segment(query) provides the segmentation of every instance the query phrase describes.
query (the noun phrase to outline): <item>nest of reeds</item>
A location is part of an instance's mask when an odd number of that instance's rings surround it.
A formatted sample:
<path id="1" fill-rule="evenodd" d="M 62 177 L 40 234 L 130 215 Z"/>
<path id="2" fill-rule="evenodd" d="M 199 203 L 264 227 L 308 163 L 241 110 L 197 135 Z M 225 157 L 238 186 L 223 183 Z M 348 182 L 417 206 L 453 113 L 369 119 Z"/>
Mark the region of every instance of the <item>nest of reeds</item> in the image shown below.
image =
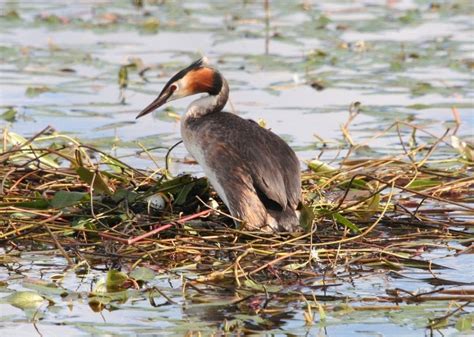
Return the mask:
<path id="1" fill-rule="evenodd" d="M 404 147 L 400 155 L 377 159 L 350 159 L 355 151 L 349 151 L 337 168 L 313 159 L 301 176 L 306 207 L 302 233 L 266 233 L 245 231 L 235 227 L 217 196 L 209 187 L 206 179 L 183 175 L 172 178 L 165 168 L 152 172 L 135 169 L 101 150 L 85 145 L 67 136 L 45 130 L 28 139 L 6 130 L 3 135 L 3 152 L 0 156 L 0 241 L 7 254 L 28 249 L 54 249 L 72 266 L 85 263 L 89 266 L 105 264 L 111 268 L 147 266 L 158 272 L 174 272 L 181 269 L 192 272 L 195 277 L 187 280 L 186 286 L 195 289 L 214 287 L 224 290 L 257 292 L 282 299 L 295 294 L 289 290 L 305 286 L 323 291 L 337 286 L 339 282 L 375 272 L 398 273 L 406 268 L 434 271 L 444 267 L 421 257 L 423 252 L 442 247 L 450 254 L 473 253 L 474 180 L 472 174 L 473 162 L 461 154 L 432 159 L 438 145 L 445 143 L 446 136 L 423 145 Z M 435 294 L 418 294 L 388 289 L 385 296 L 367 296 L 364 301 L 402 303 L 417 302 L 440 298 L 473 301 L 473 293 L 440 290 Z M 439 279 L 433 274 L 432 284 L 463 285 L 453 280 Z M 326 296 L 320 293 L 318 300 L 351 299 L 343 294 Z M 313 301 L 313 296 L 300 290 L 299 295 Z"/>

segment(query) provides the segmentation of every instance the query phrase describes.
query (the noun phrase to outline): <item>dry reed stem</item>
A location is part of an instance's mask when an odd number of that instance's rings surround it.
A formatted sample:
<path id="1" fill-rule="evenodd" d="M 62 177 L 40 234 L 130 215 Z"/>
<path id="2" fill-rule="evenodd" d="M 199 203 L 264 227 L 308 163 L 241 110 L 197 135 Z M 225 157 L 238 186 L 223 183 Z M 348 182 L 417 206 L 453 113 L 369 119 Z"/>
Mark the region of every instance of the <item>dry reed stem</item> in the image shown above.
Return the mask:
<path id="1" fill-rule="evenodd" d="M 361 277 L 375 268 L 420 268 L 436 275 L 432 269 L 441 267 L 418 256 L 420 251 L 438 249 L 452 250 L 459 254 L 472 252 L 473 233 L 467 229 L 474 225 L 470 219 L 474 209 L 465 199 L 473 200 L 471 167 L 459 162 L 457 171 L 447 172 L 432 166 L 440 161 L 431 158 L 445 143 L 448 131 L 442 137 L 436 137 L 419 126 L 399 121 L 370 139 L 380 138 L 395 128 L 401 143 L 402 153 L 382 159 L 351 159 L 353 152 L 348 154 L 337 171 L 326 173 L 307 171 L 303 173 L 303 186 L 306 203 L 316 216 L 307 233 L 265 233 L 232 228 L 232 220 L 221 208 L 214 213 L 206 201 L 209 195 L 206 190 L 190 193 L 185 203 L 146 214 L 144 206 L 146 197 L 156 193 L 165 182 L 176 181 L 176 191 L 165 190 L 171 201 L 178 199 L 183 187 L 164 170 L 144 171 L 135 169 L 102 151 L 77 143 L 74 159 L 64 151 L 37 145 L 36 140 L 63 139 L 59 136 L 43 136 L 44 130 L 23 144 L 9 148 L 4 136 L 4 152 L 1 156 L 0 173 L 2 177 L 0 201 L 0 243 L 12 250 L 45 244 L 55 247 L 71 266 L 75 267 L 71 255 L 81 256 L 81 264 L 114 259 L 134 267 L 144 263 L 152 263 L 164 271 L 173 273 L 183 269 L 198 274 L 204 281 L 199 286 L 247 288 L 243 279 L 263 285 L 276 282 L 304 281 L 321 276 L 320 268 L 325 267 L 324 277 L 336 284 L 336 280 L 347 280 L 354 276 L 334 275 L 336 269 L 349 270 L 355 266 L 367 268 L 366 272 L 359 272 Z M 449 289 L 452 293 L 393 296 L 365 298 L 366 301 L 395 303 L 415 301 L 472 300 L 472 293 L 459 289 Z M 435 141 L 409 149 L 403 143 L 400 125 L 428 134 Z M 51 201 L 59 191 L 84 193 L 84 199 L 65 207 L 51 208 Z M 105 165 L 99 160 L 95 164 L 88 152 L 120 164 L 121 173 L 114 173 L 117 179 L 100 169 Z M 99 193 L 94 186 L 102 176 L 109 176 L 110 195 Z M 361 230 L 357 233 L 333 219 L 333 214 L 341 214 Z M 62 160 L 60 168 L 51 168 L 41 164 L 44 158 Z M 173 218 L 182 224 L 204 215 L 210 215 L 207 219 L 196 222 L 191 226 L 174 226 Z M 78 175 L 77 167 L 84 167 L 92 174 L 89 181 Z M 254 291 L 270 296 L 287 296 L 262 289 Z M 376 196 L 378 201 L 374 208 L 368 208 Z M 446 241 L 464 245 L 464 250 Z M 329 195 L 338 192 L 338 198 L 331 199 Z M 365 192 L 354 198 L 353 191 Z M 189 282 L 186 287 L 201 289 Z M 349 122 L 344 127 L 349 137 Z M 120 190 L 126 191 L 123 197 L 118 194 Z M 454 162 L 452 157 L 443 162 Z M 363 145 L 352 144 L 353 149 Z"/>

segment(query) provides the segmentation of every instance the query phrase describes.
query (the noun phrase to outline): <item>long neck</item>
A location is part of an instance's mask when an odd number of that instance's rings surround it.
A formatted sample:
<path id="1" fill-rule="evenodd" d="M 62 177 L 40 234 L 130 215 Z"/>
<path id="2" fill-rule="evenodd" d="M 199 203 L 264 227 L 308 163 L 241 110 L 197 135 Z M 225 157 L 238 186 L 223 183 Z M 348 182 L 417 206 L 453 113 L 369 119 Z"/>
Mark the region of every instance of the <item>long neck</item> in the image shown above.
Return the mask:
<path id="1" fill-rule="evenodd" d="M 218 112 L 223 109 L 227 102 L 229 93 L 229 89 L 227 81 L 222 77 L 222 83 L 221 90 L 215 95 L 211 95 L 205 96 L 194 101 L 190 104 L 188 108 L 186 113 L 186 117 L 200 117 L 210 113 Z"/>

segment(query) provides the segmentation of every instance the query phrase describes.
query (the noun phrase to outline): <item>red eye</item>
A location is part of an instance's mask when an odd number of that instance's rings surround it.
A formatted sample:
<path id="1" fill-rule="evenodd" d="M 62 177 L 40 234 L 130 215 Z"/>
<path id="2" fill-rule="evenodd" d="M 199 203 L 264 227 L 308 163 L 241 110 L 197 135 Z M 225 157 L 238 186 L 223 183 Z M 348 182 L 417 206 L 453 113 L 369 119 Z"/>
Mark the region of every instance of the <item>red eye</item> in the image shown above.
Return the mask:
<path id="1" fill-rule="evenodd" d="M 177 90 L 177 86 L 173 84 L 172 86 L 171 84 L 169 91 L 170 89 L 171 94 L 172 93 Z"/>

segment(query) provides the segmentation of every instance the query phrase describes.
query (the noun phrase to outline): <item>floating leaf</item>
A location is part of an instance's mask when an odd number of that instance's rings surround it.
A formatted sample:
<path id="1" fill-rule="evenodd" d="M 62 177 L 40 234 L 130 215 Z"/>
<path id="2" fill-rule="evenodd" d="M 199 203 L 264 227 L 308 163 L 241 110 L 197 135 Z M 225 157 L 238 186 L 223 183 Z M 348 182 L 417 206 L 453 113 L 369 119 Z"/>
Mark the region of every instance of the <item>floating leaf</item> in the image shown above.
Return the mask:
<path id="1" fill-rule="evenodd" d="M 110 303 L 110 299 L 106 297 L 104 297 L 94 296 L 90 298 L 88 303 L 92 311 L 98 313 L 96 312 L 100 312 L 104 309 L 106 305 Z"/>
<path id="2" fill-rule="evenodd" d="M 119 88 L 121 89 L 125 89 L 128 85 L 128 67 L 126 66 L 121 66 L 119 70 L 118 76 L 118 80 Z"/>
<path id="3" fill-rule="evenodd" d="M 283 286 L 277 285 L 267 285 L 261 284 L 249 279 L 246 279 L 243 283 L 245 287 L 247 287 L 254 290 L 261 291 L 266 291 L 277 292 L 282 290 Z"/>
<path id="4" fill-rule="evenodd" d="M 10 107 L 0 115 L 0 118 L 9 122 L 13 122 L 16 120 L 17 110 L 11 107 Z"/>
<path id="5" fill-rule="evenodd" d="M 88 194 L 84 192 L 57 191 L 59 192 L 56 192 L 52 200 L 51 201 L 51 206 L 54 208 L 60 209 L 71 206 L 75 205 L 83 201 Z"/>
<path id="6" fill-rule="evenodd" d="M 318 306 L 318 310 L 320 318 L 321 321 L 325 321 L 327 316 L 323 306 L 318 302 L 317 305 Z"/>
<path id="7" fill-rule="evenodd" d="M 34 310 L 39 308 L 43 304 L 45 300 L 42 296 L 35 292 L 31 291 L 18 291 L 6 297 L 4 300 L 13 306 L 23 310 Z"/>
<path id="8" fill-rule="evenodd" d="M 138 8 L 143 8 L 143 0 L 133 0 L 133 5 Z"/>
<path id="9" fill-rule="evenodd" d="M 331 21 L 326 15 L 322 14 L 323 15 L 320 15 L 316 21 L 317 29 L 322 29 L 326 27 Z"/>
<path id="10" fill-rule="evenodd" d="M 417 96 L 425 95 L 434 90 L 434 88 L 430 83 L 424 82 L 417 82 L 411 89 L 411 91 L 412 95 Z"/>
<path id="11" fill-rule="evenodd" d="M 459 318 L 456 323 L 455 326 L 458 331 L 464 332 L 471 331 L 473 326 L 473 317 L 469 315 L 467 315 Z"/>
<path id="12" fill-rule="evenodd" d="M 123 290 L 126 288 L 125 285 L 126 281 L 128 281 L 128 277 L 125 273 L 115 270 L 109 270 L 106 277 L 105 284 L 106 288 L 108 292 L 115 292 Z"/>
<path id="13" fill-rule="evenodd" d="M 141 267 L 137 267 L 139 268 L 135 268 L 130 274 L 130 277 L 138 281 L 143 281 L 147 282 L 152 280 L 155 278 L 156 274 L 154 271 L 149 268 Z"/>
<path id="14" fill-rule="evenodd" d="M 129 126 L 135 124 L 135 121 L 119 121 L 121 122 L 116 122 L 97 127 L 92 130 L 94 131 L 114 130 L 125 126 Z"/>
<path id="15" fill-rule="evenodd" d="M 438 319 L 430 320 L 429 327 L 432 329 L 440 329 L 445 327 L 448 326 L 449 322 L 447 318 L 441 318 L 443 319 Z"/>
<path id="16" fill-rule="evenodd" d="M 152 32 L 157 32 L 158 28 L 159 28 L 160 24 L 159 20 L 153 17 L 149 17 L 151 18 L 147 18 L 143 23 L 142 26 L 145 31 Z"/>
<path id="17" fill-rule="evenodd" d="M 15 10 L 9 10 L 9 11 L 2 15 L 1 17 L 5 18 L 9 20 L 20 20 L 21 18 L 17 11 Z"/>
<path id="18" fill-rule="evenodd" d="M 417 9 L 409 9 L 411 10 L 407 10 L 403 16 L 399 17 L 399 19 L 402 23 L 407 24 L 418 22 L 421 20 L 421 14 L 419 10 Z"/>
<path id="19" fill-rule="evenodd" d="M 43 296 L 47 297 L 55 295 L 64 296 L 68 294 L 68 291 L 65 289 L 60 287 L 56 284 L 37 279 L 30 279 L 23 282 L 23 286 L 26 288 L 33 290 L 37 292 Z"/>
<path id="20" fill-rule="evenodd" d="M 59 166 L 58 164 L 51 155 L 44 155 L 38 156 L 39 152 L 33 153 L 33 149 L 34 151 L 36 147 L 30 144 L 28 146 L 30 152 L 26 151 L 15 156 L 10 157 L 10 161 L 22 161 L 26 158 L 33 159 L 36 163 L 38 162 L 54 168 L 58 168 Z M 8 145 L 17 146 L 28 144 L 28 140 L 22 136 L 10 131 L 6 131 L 6 142 Z M 23 149 L 27 148 L 22 146 L 21 148 Z M 36 167 L 37 165 L 33 164 L 31 165 Z"/>
<path id="21" fill-rule="evenodd" d="M 345 303 L 336 305 L 333 307 L 333 311 L 337 313 L 339 315 L 344 315 L 350 313 L 354 311 L 354 308 L 351 306 L 347 304 L 346 305 Z"/>
<path id="22" fill-rule="evenodd" d="M 455 136 L 451 136 L 451 143 L 454 148 L 462 155 L 462 157 L 471 162 L 474 162 L 474 146 L 466 142 Z"/>
<path id="23" fill-rule="evenodd" d="M 28 87 L 25 92 L 26 96 L 32 98 L 37 96 L 43 93 L 52 91 L 52 89 L 50 87 L 46 86 L 37 86 L 35 87 Z"/>

